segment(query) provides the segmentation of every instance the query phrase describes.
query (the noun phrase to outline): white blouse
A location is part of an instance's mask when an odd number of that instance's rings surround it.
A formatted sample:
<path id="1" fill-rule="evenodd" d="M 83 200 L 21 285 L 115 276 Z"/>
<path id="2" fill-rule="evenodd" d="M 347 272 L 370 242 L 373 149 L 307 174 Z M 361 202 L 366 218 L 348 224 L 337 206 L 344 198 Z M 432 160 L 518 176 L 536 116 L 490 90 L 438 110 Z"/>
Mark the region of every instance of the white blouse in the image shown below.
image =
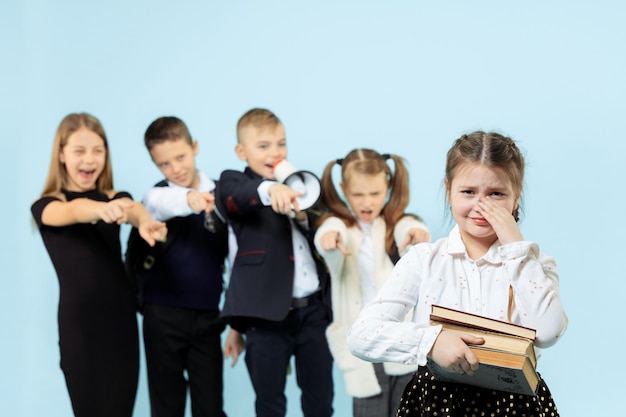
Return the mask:
<path id="1" fill-rule="evenodd" d="M 365 306 L 347 336 L 349 349 L 356 356 L 369 361 L 384 361 L 423 365 L 440 331 L 440 326 L 430 326 L 429 317 L 432 303 L 509 322 L 509 286 L 513 292 L 510 321 L 537 330 L 536 347 L 548 347 L 555 343 L 567 328 L 567 318 L 559 297 L 559 278 L 554 258 L 541 254 L 536 243 L 525 241 L 502 245 L 497 241 L 482 258 L 474 261 L 468 255 L 456 225 L 448 237 L 440 239 L 434 243 L 422 243 L 414 246 L 402 257 L 393 270 L 391 275 L 371 302 Z M 405 322 L 404 318 L 410 309 L 414 309 L 412 322 Z"/>
<path id="2" fill-rule="evenodd" d="M 360 278 L 361 276 L 361 297 L 363 304 L 365 304 L 373 299 L 376 293 L 376 285 L 374 273 L 375 267 L 375 260 L 374 251 L 371 234 L 372 228 L 372 224 L 368 224 L 358 221 L 360 227 L 363 233 L 363 240 L 357 256 L 357 262 Z"/>

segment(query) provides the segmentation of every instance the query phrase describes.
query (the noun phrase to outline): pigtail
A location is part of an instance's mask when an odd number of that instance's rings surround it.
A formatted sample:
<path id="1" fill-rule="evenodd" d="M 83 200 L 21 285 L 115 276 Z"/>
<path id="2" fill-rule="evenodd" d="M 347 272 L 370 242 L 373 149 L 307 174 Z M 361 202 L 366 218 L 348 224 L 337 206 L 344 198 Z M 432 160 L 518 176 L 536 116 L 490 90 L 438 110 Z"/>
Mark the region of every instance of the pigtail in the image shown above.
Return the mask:
<path id="1" fill-rule="evenodd" d="M 409 175 L 405 164 L 402 158 L 396 155 L 389 155 L 389 158 L 393 160 L 395 165 L 395 169 L 390 178 L 390 192 L 389 199 L 382 212 L 386 225 L 385 247 L 388 254 L 394 252 L 395 243 L 394 240 L 394 227 L 404 215 L 409 202 Z"/>
<path id="2" fill-rule="evenodd" d="M 348 227 L 352 226 L 356 222 L 345 202 L 340 198 L 332 179 L 332 170 L 335 164 L 341 165 L 342 160 L 333 160 L 326 165 L 321 180 L 321 195 L 320 200 L 325 209 L 329 212 L 320 217 L 317 222 L 318 228 L 328 217 L 339 217 L 346 225 Z"/>

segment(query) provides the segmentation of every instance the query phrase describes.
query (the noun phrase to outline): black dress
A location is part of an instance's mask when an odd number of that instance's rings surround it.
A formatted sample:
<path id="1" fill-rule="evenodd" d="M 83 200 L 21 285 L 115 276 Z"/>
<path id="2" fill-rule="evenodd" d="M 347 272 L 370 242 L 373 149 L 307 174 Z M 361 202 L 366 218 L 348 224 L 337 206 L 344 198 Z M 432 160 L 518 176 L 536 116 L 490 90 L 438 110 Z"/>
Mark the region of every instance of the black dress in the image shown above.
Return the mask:
<path id="1" fill-rule="evenodd" d="M 32 205 L 31 210 L 57 274 L 60 286 L 60 297 L 58 315 L 61 367 L 64 373 L 75 416 L 80 417 L 132 417 L 137 388 L 139 365 L 139 350 L 135 295 L 122 263 L 119 229 L 119 225 L 100 222 L 93 224 L 77 224 L 60 227 L 41 225 L 41 215 L 46 205 L 57 199 L 51 197 L 43 197 Z M 79 193 L 63 191 L 68 201 L 78 198 L 86 198 L 99 201 L 110 201 L 106 194 L 98 190 Z M 113 198 L 130 197 L 129 193 L 119 193 Z"/>

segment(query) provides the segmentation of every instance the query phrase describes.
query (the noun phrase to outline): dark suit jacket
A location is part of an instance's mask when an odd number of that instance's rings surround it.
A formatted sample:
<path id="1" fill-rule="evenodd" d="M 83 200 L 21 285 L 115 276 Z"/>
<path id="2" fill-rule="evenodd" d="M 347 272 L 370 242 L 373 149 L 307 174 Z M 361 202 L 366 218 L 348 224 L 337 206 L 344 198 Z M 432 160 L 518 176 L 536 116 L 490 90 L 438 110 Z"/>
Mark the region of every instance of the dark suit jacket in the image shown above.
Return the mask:
<path id="1" fill-rule="evenodd" d="M 275 213 L 270 206 L 264 206 L 260 200 L 257 189 L 264 179 L 247 167 L 244 172 L 229 170 L 222 172 L 216 192 L 216 203 L 219 211 L 225 214 L 236 235 L 238 248 L 231 270 L 231 274 L 222 314 L 235 329 L 242 331 L 248 326 L 259 323 L 259 320 L 281 321 L 288 315 L 292 298 L 294 275 L 294 258 L 292 242 L 292 225 L 287 216 Z M 330 282 L 328 273 L 322 259 L 315 251 L 313 243 L 315 216 L 310 209 L 307 213 L 311 230 L 300 229 L 308 240 L 316 265 L 324 302 L 330 318 Z"/>

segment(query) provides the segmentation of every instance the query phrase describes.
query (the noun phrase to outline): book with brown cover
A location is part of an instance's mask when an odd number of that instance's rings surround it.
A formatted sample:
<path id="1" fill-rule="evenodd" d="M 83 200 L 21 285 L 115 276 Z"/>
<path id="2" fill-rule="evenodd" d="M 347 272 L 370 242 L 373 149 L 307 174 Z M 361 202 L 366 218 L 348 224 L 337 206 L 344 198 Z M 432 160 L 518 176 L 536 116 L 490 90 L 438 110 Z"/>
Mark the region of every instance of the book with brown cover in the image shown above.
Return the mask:
<path id="1" fill-rule="evenodd" d="M 536 332 L 532 329 L 513 324 L 444 307 L 432 305 L 431 324 L 435 325 L 440 324 L 445 329 L 464 332 L 483 338 L 485 342 L 481 345 L 469 345 L 479 361 L 479 369 L 471 376 L 450 372 L 441 367 L 429 358 L 427 365 L 435 378 L 444 381 L 462 383 L 497 390 L 528 395 L 535 395 L 539 379 L 536 369 L 536 359 L 533 342 Z"/>
<path id="2" fill-rule="evenodd" d="M 534 341 L 536 337 L 536 330 L 534 329 L 511 323 L 469 313 L 454 309 L 433 304 L 430 318 L 437 321 L 446 322 L 474 328 L 498 332 L 526 338 Z"/>
<path id="3" fill-rule="evenodd" d="M 529 339 L 512 335 L 454 324 L 450 323 L 442 322 L 435 320 L 430 320 L 431 325 L 440 325 L 445 329 L 467 333 L 484 339 L 484 344 L 476 346 L 483 349 L 501 350 L 528 356 L 532 364 L 536 367 L 537 361 L 533 342 Z"/>

